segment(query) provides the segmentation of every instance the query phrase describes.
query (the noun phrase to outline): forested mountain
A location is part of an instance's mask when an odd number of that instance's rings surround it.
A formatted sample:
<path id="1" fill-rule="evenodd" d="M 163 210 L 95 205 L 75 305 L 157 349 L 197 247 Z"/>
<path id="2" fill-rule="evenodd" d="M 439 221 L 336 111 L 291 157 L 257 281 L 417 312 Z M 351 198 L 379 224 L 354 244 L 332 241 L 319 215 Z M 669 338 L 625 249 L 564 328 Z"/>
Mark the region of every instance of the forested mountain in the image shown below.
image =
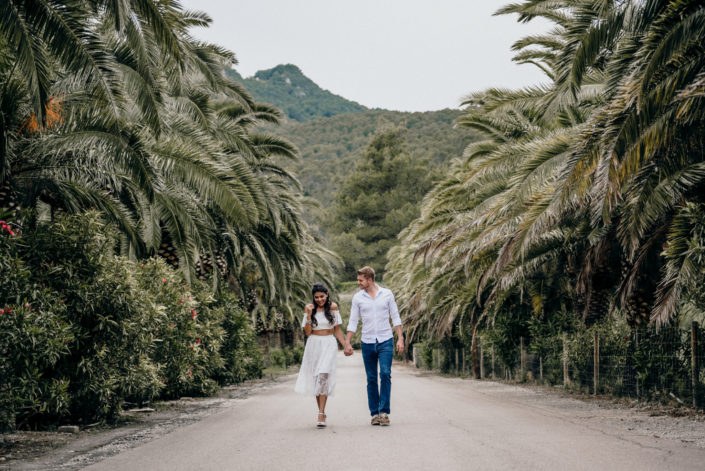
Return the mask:
<path id="1" fill-rule="evenodd" d="M 257 72 L 252 78 L 244 78 L 234 69 L 225 70 L 229 77 L 245 85 L 256 101 L 272 104 L 283 110 L 289 119 L 276 128 L 276 132 L 292 141 L 298 148 L 302 158 L 296 162 L 284 164 L 294 171 L 304 187 L 304 193 L 313 197 L 326 208 L 331 207 L 334 192 L 340 187 L 345 176 L 350 174 L 377 130 L 388 125 L 406 129 L 405 137 L 412 158 L 426 161 L 430 171 L 434 171 L 438 166 L 462 155 L 463 150 L 468 143 L 476 139 L 477 133 L 466 128 L 454 128 L 453 123 L 463 112 L 449 109 L 425 112 L 402 112 L 378 109 L 372 110 L 321 88 L 305 75 L 297 66 L 288 64 Z"/>
<path id="2" fill-rule="evenodd" d="M 426 112 L 402 112 L 378 109 L 372 110 L 322 89 L 307 77 L 295 65 L 280 65 L 270 69 L 257 72 L 254 77 L 245 79 L 232 69 L 226 71 L 229 76 L 243 84 L 258 102 L 269 103 L 283 110 L 288 117 L 278 126 L 266 126 L 266 130 L 285 137 L 298 148 L 301 158 L 294 161 L 286 159 L 281 164 L 295 174 L 303 186 L 303 193 L 320 203 L 320 207 L 310 206 L 304 208 L 304 215 L 313 230 L 326 237 L 330 246 L 344 258 L 347 277 L 354 276 L 354 267 L 362 263 L 372 264 L 383 273 L 386 249 L 395 241 L 396 232 L 418 214 L 419 200 L 432 183 L 437 182 L 449 167 L 452 159 L 461 157 L 465 146 L 478 139 L 479 132 L 465 127 L 454 127 L 454 121 L 462 115 L 462 111 L 449 109 Z M 350 181 L 366 182 L 365 171 L 374 179 L 381 176 L 377 174 L 391 171 L 399 175 L 384 175 L 385 185 L 375 187 L 373 192 L 384 212 L 404 207 L 404 217 L 398 220 L 391 233 L 373 236 L 362 234 L 369 228 L 380 226 L 380 221 L 365 218 L 365 211 L 347 215 L 345 205 L 339 204 L 346 199 L 339 191 L 358 195 Z M 366 164 L 366 150 L 374 139 L 393 130 L 394 138 L 403 149 L 404 167 L 385 166 L 385 171 Z M 389 203 L 387 195 L 398 182 L 408 182 L 416 177 L 420 168 L 425 174 L 415 189 L 414 197 Z M 342 223 L 348 217 L 356 220 Z"/>
<path id="3" fill-rule="evenodd" d="M 258 102 L 271 103 L 282 109 L 288 118 L 299 121 L 306 121 L 320 117 L 328 117 L 343 113 L 366 111 L 367 108 L 355 102 L 346 99 L 321 88 L 309 78 L 305 76 L 297 66 L 290 64 L 285 65 L 279 65 L 271 69 L 258 71 L 253 77 L 243 78 L 235 69 L 226 69 L 226 73 L 230 78 L 242 83 Z"/>
<path id="4" fill-rule="evenodd" d="M 321 118 L 305 122 L 288 121 L 278 128 L 278 132 L 288 138 L 299 148 L 302 158 L 298 161 L 290 164 L 304 187 L 304 193 L 315 198 L 326 208 L 332 204 L 334 193 L 361 158 L 364 149 L 371 140 L 376 130 L 389 124 L 406 129 L 404 134 L 410 154 L 416 159 L 428 160 L 429 172 L 454 158 L 461 156 L 464 148 L 478 134 L 466 128 L 454 128 L 453 121 L 460 116 L 461 111 L 447 109 L 433 112 L 403 112 L 380 110 L 344 114 L 328 118 Z"/>

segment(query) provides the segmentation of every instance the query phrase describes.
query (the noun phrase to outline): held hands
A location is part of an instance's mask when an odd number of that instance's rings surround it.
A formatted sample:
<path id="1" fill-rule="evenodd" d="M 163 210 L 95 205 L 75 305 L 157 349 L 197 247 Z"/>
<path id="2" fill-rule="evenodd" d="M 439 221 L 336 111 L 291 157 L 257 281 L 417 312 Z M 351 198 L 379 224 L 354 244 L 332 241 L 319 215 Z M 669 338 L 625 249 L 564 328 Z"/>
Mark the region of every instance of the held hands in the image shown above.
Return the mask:
<path id="1" fill-rule="evenodd" d="M 353 349 L 350 343 L 346 342 L 344 349 L 344 352 L 345 356 L 349 356 L 353 355 Z"/>

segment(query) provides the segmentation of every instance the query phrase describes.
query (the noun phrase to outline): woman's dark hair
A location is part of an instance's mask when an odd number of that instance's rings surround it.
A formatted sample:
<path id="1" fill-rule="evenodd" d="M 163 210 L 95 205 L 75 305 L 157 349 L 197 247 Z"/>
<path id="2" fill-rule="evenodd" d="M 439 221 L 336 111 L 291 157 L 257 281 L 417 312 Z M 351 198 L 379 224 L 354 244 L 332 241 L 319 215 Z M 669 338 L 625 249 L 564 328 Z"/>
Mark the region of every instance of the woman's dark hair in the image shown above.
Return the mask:
<path id="1" fill-rule="evenodd" d="M 311 318 L 312 322 L 312 326 L 317 326 L 316 311 L 317 313 L 318 305 L 313 297 L 316 293 L 326 293 L 326 301 L 324 305 L 324 313 L 326 318 L 332 326 L 335 322 L 335 318 L 331 312 L 331 302 L 328 290 L 323 284 L 318 283 L 314 284 L 312 290 L 311 290 L 314 308 L 313 309 L 313 313 Z"/>

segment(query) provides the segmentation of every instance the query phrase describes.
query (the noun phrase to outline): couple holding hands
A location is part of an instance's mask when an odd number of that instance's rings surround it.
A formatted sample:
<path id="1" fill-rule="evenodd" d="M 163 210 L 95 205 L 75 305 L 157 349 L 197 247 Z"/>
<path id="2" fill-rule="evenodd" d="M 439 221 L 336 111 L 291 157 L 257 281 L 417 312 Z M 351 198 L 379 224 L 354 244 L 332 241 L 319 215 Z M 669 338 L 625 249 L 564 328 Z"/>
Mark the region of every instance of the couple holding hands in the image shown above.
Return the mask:
<path id="1" fill-rule="evenodd" d="M 404 347 L 402 324 L 394 297 L 391 291 L 376 284 L 374 280 L 374 270 L 370 267 L 364 267 L 357 271 L 357 280 L 360 291 L 353 296 L 350 317 L 347 329 L 347 337 L 343 336 L 341 327 L 342 321 L 337 304 L 331 302 L 325 285 L 317 284 L 312 287 L 313 303 L 306 306 L 302 326 L 308 338 L 295 388 L 298 393 L 315 395 L 318 408 L 317 427 L 326 427 L 325 408 L 328 396 L 333 394 L 335 387 L 336 356 L 338 349 L 336 338 L 344 348 L 345 356 L 353 355 L 351 339 L 357 329 L 358 323 L 362 318 L 361 348 L 367 379 L 367 393 L 372 425 L 390 425 L 391 368 L 394 343 L 390 317 L 397 334 L 397 351 L 402 354 Z"/>

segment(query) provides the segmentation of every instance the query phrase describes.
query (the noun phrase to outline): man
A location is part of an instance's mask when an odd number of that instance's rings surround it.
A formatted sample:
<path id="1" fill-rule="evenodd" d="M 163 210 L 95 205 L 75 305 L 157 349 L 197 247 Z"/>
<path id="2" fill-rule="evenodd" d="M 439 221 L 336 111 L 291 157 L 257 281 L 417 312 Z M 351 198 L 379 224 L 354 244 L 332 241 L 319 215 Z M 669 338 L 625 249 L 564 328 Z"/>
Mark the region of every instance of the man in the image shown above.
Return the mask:
<path id="1" fill-rule="evenodd" d="M 402 333 L 402 323 L 394 297 L 390 290 L 377 285 L 374 280 L 374 270 L 370 267 L 364 267 L 357 271 L 357 280 L 360 290 L 353 298 L 344 353 L 351 356 L 353 351 L 350 341 L 357 329 L 358 321 L 362 317 L 362 352 L 367 378 L 367 392 L 369 409 L 372 417 L 371 424 L 386 426 L 390 424 L 391 369 L 393 354 L 393 333 L 389 321 L 390 317 L 397 334 L 397 351 L 401 354 L 404 350 L 404 341 Z M 378 364 L 379 368 L 380 384 L 378 388 Z"/>

